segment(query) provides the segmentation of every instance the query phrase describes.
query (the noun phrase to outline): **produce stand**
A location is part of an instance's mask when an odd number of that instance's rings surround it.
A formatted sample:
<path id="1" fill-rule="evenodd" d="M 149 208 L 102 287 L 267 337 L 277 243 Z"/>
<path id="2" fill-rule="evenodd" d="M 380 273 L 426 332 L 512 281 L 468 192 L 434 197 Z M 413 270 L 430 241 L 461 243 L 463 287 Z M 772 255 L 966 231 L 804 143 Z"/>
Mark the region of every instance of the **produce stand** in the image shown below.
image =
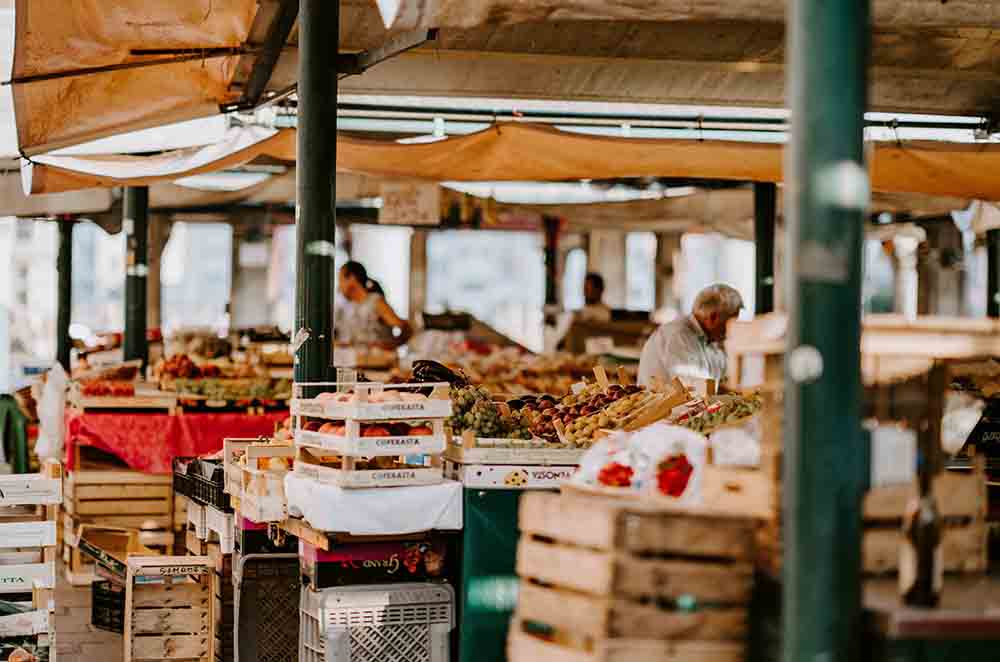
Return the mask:
<path id="1" fill-rule="evenodd" d="M 126 413 L 120 412 L 98 413 L 68 411 L 66 417 L 66 438 L 65 442 L 67 469 L 73 471 L 78 446 L 90 446 L 115 455 L 136 471 L 157 474 L 168 474 L 172 471 L 171 462 L 174 457 L 202 455 L 220 450 L 222 439 L 229 437 L 253 437 L 272 434 L 276 424 L 287 417 L 287 412 L 265 412 L 255 416 L 237 412 L 215 413 L 196 413 L 177 415 L 150 413 Z"/>

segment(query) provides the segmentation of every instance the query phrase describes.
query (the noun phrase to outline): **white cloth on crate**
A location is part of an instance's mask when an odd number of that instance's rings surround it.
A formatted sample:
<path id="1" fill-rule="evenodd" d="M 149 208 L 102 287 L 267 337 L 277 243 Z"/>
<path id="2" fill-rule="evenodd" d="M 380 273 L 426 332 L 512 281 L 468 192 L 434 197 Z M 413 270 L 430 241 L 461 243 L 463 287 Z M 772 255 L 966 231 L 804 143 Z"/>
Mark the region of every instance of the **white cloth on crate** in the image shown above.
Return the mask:
<path id="1" fill-rule="evenodd" d="M 663 325 L 648 339 L 641 353 L 639 372 L 639 384 L 648 386 L 654 377 L 659 376 L 668 381 L 674 377 L 682 378 L 722 380 L 726 372 L 726 356 L 722 346 L 709 340 L 694 315 L 689 315 Z"/>
<path id="2" fill-rule="evenodd" d="M 290 515 L 303 517 L 315 530 L 356 535 L 399 535 L 434 530 L 460 530 L 463 526 L 463 485 L 455 481 L 445 481 L 441 484 L 428 486 L 360 489 L 345 489 L 298 475 L 293 471 L 285 476 L 285 490 Z"/>

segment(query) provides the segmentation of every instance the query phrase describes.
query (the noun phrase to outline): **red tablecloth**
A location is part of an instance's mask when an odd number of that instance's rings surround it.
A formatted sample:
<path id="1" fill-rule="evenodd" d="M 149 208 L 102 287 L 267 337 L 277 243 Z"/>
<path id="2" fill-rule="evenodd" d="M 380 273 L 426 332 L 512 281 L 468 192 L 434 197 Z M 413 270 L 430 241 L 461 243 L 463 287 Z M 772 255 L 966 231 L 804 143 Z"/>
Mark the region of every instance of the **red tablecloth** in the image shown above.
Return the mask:
<path id="1" fill-rule="evenodd" d="M 243 413 L 186 413 L 178 415 L 151 413 L 98 413 L 67 410 L 65 447 L 66 467 L 74 470 L 77 445 L 90 446 L 114 454 L 136 471 L 154 474 L 171 474 L 173 457 L 205 455 L 221 450 L 224 437 L 253 437 L 272 434 L 276 423 L 288 417 L 288 411 L 268 412 L 258 415 Z"/>

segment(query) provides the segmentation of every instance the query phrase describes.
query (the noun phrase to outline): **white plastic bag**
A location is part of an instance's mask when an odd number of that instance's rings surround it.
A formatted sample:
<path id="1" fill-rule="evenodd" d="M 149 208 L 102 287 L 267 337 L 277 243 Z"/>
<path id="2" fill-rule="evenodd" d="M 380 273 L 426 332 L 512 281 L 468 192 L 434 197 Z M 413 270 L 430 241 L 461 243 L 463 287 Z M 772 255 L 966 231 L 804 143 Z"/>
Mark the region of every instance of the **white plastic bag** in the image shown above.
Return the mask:
<path id="1" fill-rule="evenodd" d="M 690 505 L 700 504 L 702 500 L 702 480 L 707 458 L 708 441 L 704 436 L 689 429 L 660 422 L 642 429 L 632 435 L 632 445 L 643 457 L 641 464 L 643 471 L 641 482 L 646 492 L 677 499 L 679 503 Z M 677 463 L 687 466 L 687 471 L 678 471 Z"/>
<path id="2" fill-rule="evenodd" d="M 760 434 L 760 416 L 754 416 L 741 425 L 728 425 L 710 433 L 709 442 L 713 451 L 713 464 L 723 466 L 756 467 L 760 465 L 761 457 Z"/>
<path id="3" fill-rule="evenodd" d="M 50 459 L 61 460 L 63 451 L 65 427 L 64 415 L 68 380 L 67 374 L 59 363 L 55 363 L 54 367 L 48 372 L 46 381 L 42 391 L 42 396 L 38 404 L 38 412 L 40 423 L 39 436 L 35 449 L 40 459 Z"/>

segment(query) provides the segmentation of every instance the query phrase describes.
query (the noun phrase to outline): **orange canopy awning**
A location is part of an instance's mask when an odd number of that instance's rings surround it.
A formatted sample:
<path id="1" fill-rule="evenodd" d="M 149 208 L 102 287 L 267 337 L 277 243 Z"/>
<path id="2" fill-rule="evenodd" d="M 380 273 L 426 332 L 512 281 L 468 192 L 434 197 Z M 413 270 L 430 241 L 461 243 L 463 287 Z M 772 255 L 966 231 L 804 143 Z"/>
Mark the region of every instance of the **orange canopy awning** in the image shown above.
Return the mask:
<path id="1" fill-rule="evenodd" d="M 553 181 L 639 177 L 664 177 L 766 182 L 783 182 L 783 145 L 763 143 L 606 137 L 567 132 L 545 125 L 503 122 L 481 132 L 428 143 L 402 143 L 340 135 L 337 142 L 337 170 L 385 178 L 414 178 L 432 181 Z M 222 143 L 152 156 L 41 156 L 25 175 L 26 191 L 47 193 L 99 186 L 143 185 L 238 166 L 262 155 L 293 163 L 297 152 L 295 130 L 238 129 Z M 916 194 L 967 199 L 1000 200 L 1000 181 L 994 173 L 1000 171 L 1000 143 L 964 144 L 925 141 L 876 143 L 870 151 L 869 171 L 874 192 Z"/>
<path id="2" fill-rule="evenodd" d="M 220 104 L 238 99 L 239 92 L 228 89 L 258 10 L 258 0 L 116 0 L 109 2 L 51 0 L 17 0 L 15 6 L 15 45 L 12 71 L 13 95 L 20 150 L 31 155 L 115 134 L 218 113 Z M 135 64 L 161 62 L 149 67 Z"/>

